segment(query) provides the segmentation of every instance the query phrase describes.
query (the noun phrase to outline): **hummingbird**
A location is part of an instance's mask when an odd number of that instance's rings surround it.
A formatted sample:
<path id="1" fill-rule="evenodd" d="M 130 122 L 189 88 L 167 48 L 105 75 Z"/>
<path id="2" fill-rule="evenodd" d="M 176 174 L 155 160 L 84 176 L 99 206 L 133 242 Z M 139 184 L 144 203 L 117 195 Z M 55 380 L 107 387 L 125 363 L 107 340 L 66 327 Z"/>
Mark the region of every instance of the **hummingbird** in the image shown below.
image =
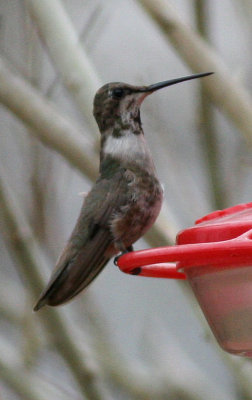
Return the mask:
<path id="1" fill-rule="evenodd" d="M 99 89 L 95 95 L 93 113 L 101 134 L 100 165 L 98 178 L 90 191 L 85 198 L 80 214 L 74 229 L 64 249 L 57 262 L 48 285 L 41 294 L 33 310 L 38 310 L 45 305 L 55 306 L 63 304 L 72 299 L 91 283 L 113 256 L 133 250 L 133 244 L 146 233 L 153 224 L 159 214 L 163 199 L 163 190 L 158 178 L 152 157 L 144 136 L 140 116 L 140 106 L 146 97 L 160 89 L 189 80 L 207 76 L 213 73 L 207 72 L 161 82 L 147 86 L 135 86 L 125 83 L 115 82 L 106 84 Z"/>

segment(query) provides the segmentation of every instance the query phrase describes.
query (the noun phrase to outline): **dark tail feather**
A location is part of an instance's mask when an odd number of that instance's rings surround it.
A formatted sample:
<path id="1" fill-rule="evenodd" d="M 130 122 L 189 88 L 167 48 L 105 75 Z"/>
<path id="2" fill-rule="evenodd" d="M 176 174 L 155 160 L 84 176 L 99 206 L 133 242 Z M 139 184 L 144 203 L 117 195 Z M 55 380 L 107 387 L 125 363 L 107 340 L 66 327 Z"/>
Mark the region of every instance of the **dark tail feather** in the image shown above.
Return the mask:
<path id="1" fill-rule="evenodd" d="M 76 296 L 90 284 L 102 270 L 105 267 L 109 260 L 109 258 L 104 259 L 100 264 L 95 266 L 89 274 L 83 281 L 83 284 L 65 301 L 69 301 Z M 56 304 L 49 304 L 52 305 L 58 305 Z"/>
<path id="2" fill-rule="evenodd" d="M 45 296 L 41 297 L 43 298 L 39 298 L 39 299 L 33 308 L 33 312 L 34 310 L 35 312 L 39 310 L 41 308 L 47 304 L 47 297 Z"/>
<path id="3" fill-rule="evenodd" d="M 90 284 L 105 266 L 110 259 L 104 255 L 111 244 L 111 238 L 104 239 L 97 242 L 97 246 L 93 243 L 89 243 L 75 255 L 76 256 L 63 261 L 59 261 L 59 266 L 53 275 L 48 285 L 42 293 L 38 301 L 34 307 L 34 311 L 37 311 L 45 305 L 56 306 L 67 302 L 81 292 L 84 288 Z"/>

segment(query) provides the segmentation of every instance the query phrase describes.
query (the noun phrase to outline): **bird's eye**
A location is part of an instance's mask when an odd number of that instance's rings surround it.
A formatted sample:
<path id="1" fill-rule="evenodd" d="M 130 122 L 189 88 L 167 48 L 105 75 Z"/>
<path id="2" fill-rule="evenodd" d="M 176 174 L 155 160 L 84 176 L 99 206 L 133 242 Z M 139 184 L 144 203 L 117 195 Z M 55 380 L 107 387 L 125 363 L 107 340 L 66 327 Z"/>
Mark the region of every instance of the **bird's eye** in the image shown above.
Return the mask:
<path id="1" fill-rule="evenodd" d="M 113 98 L 118 99 L 122 98 L 124 95 L 124 90 L 120 88 L 116 88 L 114 89 L 113 89 L 111 93 Z"/>

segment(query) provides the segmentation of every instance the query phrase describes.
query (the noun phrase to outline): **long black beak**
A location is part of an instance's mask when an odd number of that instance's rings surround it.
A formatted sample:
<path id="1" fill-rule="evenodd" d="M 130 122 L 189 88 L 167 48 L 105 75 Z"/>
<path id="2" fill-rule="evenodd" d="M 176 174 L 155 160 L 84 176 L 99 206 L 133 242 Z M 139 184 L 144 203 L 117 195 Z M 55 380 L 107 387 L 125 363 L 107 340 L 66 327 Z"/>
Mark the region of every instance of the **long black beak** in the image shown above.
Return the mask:
<path id="1" fill-rule="evenodd" d="M 162 88 L 176 84 L 182 82 L 189 80 L 195 79 L 208 76 L 213 74 L 215 72 L 208 72 L 206 73 L 201 73 L 183 77 L 175 79 L 165 81 L 150 85 L 141 89 L 140 88 L 140 92 L 149 92 L 151 93 Z"/>

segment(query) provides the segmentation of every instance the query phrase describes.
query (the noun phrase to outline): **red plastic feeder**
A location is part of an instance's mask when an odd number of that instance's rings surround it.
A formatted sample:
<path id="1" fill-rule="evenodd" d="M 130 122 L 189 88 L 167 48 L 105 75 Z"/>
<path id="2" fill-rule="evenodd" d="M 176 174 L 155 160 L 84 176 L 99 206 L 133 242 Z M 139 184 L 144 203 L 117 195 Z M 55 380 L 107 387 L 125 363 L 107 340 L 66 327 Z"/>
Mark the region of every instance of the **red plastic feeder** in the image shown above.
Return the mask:
<path id="1" fill-rule="evenodd" d="M 119 258 L 118 265 L 121 270 L 126 273 L 150 277 L 166 278 L 187 279 L 217 340 L 222 348 L 228 352 L 242 356 L 252 357 L 252 203 L 238 205 L 221 211 L 214 212 L 196 221 L 195 226 L 182 231 L 177 236 L 177 246 L 163 247 L 128 253 Z"/>

